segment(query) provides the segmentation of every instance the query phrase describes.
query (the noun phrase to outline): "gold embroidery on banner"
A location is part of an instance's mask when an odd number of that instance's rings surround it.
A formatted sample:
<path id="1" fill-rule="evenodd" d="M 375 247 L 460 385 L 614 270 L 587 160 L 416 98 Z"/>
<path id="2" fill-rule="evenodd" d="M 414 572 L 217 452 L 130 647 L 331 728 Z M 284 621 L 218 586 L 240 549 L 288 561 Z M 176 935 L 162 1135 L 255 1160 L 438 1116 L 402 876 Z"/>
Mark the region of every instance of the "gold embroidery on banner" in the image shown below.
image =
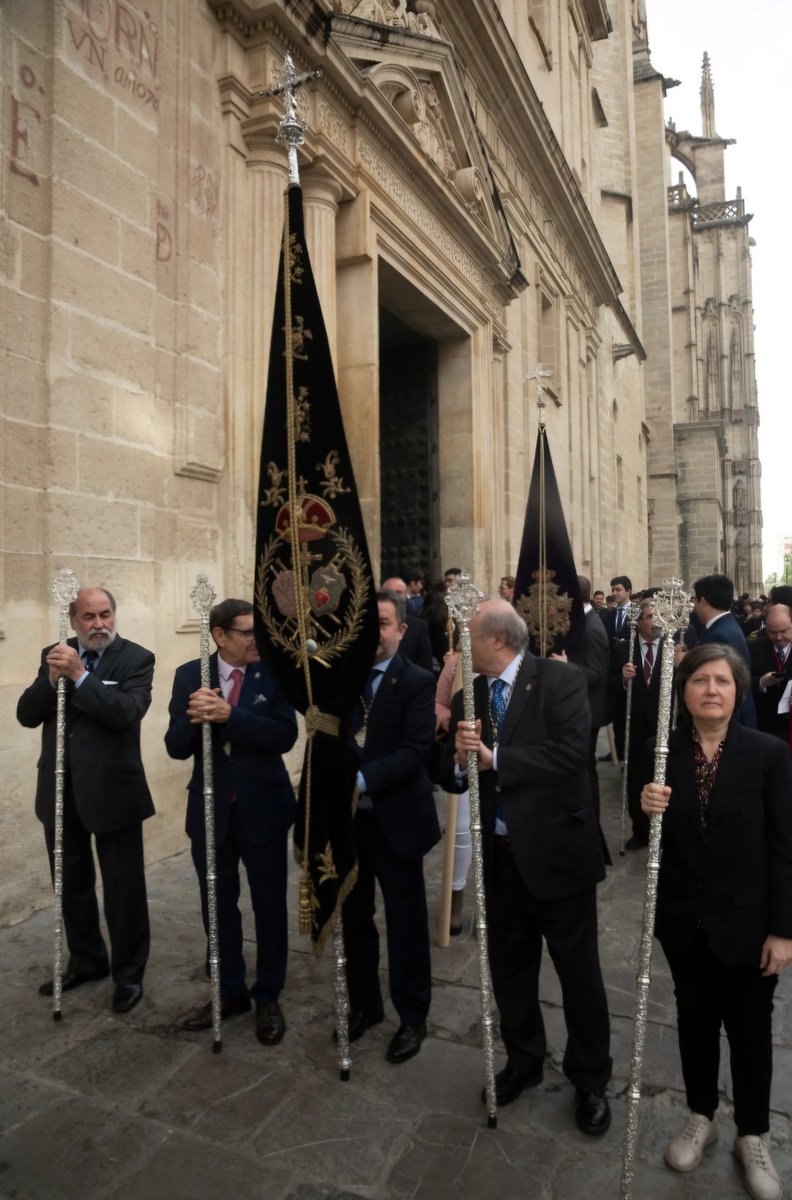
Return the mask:
<path id="1" fill-rule="evenodd" d="M 552 648 L 558 638 L 568 633 L 571 627 L 571 611 L 573 602 L 567 593 L 562 593 L 552 581 L 556 573 L 551 570 L 532 572 L 532 577 L 535 581 L 524 595 L 519 598 L 516 606 L 525 621 L 529 634 L 540 642 L 545 641 L 541 648 L 543 654 Z"/>
<path id="2" fill-rule="evenodd" d="M 280 469 L 275 462 L 268 462 L 266 470 L 272 486 L 264 491 L 259 505 L 277 507 L 283 504 L 286 494 L 284 482 L 285 471 Z"/>
<path id="3" fill-rule="evenodd" d="M 345 486 L 342 478 L 336 474 L 336 468 L 340 458 L 339 452 L 332 450 L 327 456 L 324 463 L 316 463 L 316 469 L 324 474 L 324 479 L 320 482 L 320 486 L 326 499 L 334 499 L 341 494 L 349 494 L 351 489 Z"/>
<path id="4" fill-rule="evenodd" d="M 333 880 L 338 878 L 338 874 L 335 866 L 330 842 L 328 840 L 324 852 L 318 852 L 315 856 L 319 864 L 319 868 L 318 872 L 320 885 L 329 880 Z"/>

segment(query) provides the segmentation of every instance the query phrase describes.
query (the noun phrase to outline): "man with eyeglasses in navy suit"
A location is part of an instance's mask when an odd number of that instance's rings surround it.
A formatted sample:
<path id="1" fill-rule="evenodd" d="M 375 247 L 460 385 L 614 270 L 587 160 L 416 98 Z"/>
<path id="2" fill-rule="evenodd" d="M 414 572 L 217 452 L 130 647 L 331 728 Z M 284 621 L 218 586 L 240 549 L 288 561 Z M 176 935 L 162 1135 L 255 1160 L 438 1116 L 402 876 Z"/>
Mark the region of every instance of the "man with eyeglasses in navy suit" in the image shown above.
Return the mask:
<path id="1" fill-rule="evenodd" d="M 168 753 L 175 759 L 193 758 L 193 771 L 189 782 L 186 824 L 199 885 L 204 928 L 209 935 L 202 740 L 202 722 L 211 722 L 221 1008 L 222 1020 L 251 1011 L 251 999 L 256 1005 L 255 1035 L 264 1046 L 278 1043 L 285 1034 L 285 1020 L 278 1001 L 285 982 L 288 944 L 286 895 L 289 830 L 295 818 L 294 791 L 281 756 L 293 747 L 298 733 L 294 709 L 285 701 L 260 661 L 255 641 L 252 603 L 229 598 L 213 606 L 208 619 L 217 650 L 210 658 L 210 687 L 201 686 L 200 660 L 189 661 L 176 670 L 169 709 L 170 723 L 164 739 Z M 246 870 L 255 920 L 256 940 L 255 982 L 248 990 L 243 949 L 242 919 L 238 905 L 240 890 L 240 861 Z M 206 1002 L 182 1020 L 182 1029 L 198 1032 L 212 1027 L 211 1002 Z"/>

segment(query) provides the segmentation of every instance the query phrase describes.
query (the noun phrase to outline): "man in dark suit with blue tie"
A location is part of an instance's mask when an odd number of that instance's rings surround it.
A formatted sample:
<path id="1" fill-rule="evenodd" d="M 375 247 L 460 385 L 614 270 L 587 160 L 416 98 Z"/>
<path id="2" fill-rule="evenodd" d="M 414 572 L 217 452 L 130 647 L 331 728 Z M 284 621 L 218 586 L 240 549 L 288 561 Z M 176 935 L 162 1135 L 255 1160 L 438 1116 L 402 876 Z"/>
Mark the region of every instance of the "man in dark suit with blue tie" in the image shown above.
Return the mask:
<path id="1" fill-rule="evenodd" d="M 251 997 L 256 1006 L 256 1037 L 265 1046 L 281 1041 L 286 1025 L 278 1000 L 285 981 L 287 954 L 287 836 L 295 815 L 294 793 L 281 756 L 293 746 L 298 733 L 295 715 L 260 662 L 254 639 L 253 607 L 247 600 L 227 599 L 212 608 L 208 621 L 218 651 L 210 657 L 210 688 L 201 687 L 200 659 L 181 665 L 175 673 L 165 744 L 171 758 L 195 760 L 189 784 L 186 825 L 199 884 L 204 925 L 208 935 L 202 722 L 211 721 L 221 1007 L 222 1019 L 251 1010 Z M 246 869 L 256 927 L 256 982 L 247 990 L 240 910 L 240 861 Z M 212 1027 L 210 1001 L 188 1015 L 181 1026 L 191 1032 Z"/>
<path id="2" fill-rule="evenodd" d="M 423 857 L 441 837 L 427 765 L 435 740 L 434 676 L 406 659 L 397 651 L 406 626 L 404 598 L 391 591 L 378 592 L 380 638 L 370 679 L 359 706 L 350 714 L 347 739 L 359 762 L 355 830 L 358 858 L 358 878 L 342 907 L 350 1008 L 349 1037 L 353 1042 L 385 1018 L 379 978 L 379 939 L 375 923 L 375 881 L 379 883 L 383 896 L 387 936 L 390 995 L 401 1023 L 386 1052 L 387 1061 L 400 1064 L 418 1053 L 426 1033 L 426 1021 L 431 999 L 431 968 Z"/>
<path id="3" fill-rule="evenodd" d="M 714 642 L 729 645 L 736 650 L 750 671 L 751 662 L 746 637 L 730 610 L 734 597 L 734 586 L 732 580 L 722 574 L 712 574 L 701 578 L 693 584 L 694 602 L 694 614 L 702 627 L 698 639 L 698 645 Z M 737 720 L 747 728 L 757 729 L 756 710 L 752 694 L 748 691 L 737 713 Z"/>
<path id="4" fill-rule="evenodd" d="M 115 986 L 111 1007 L 118 1013 L 128 1013 L 143 997 L 142 981 L 149 950 L 149 926 L 143 852 L 142 821 L 155 813 L 140 754 L 140 724 L 151 703 L 154 656 L 150 651 L 117 635 L 115 598 L 105 589 L 83 587 L 70 607 L 70 620 L 77 637 L 44 649 L 37 678 L 20 698 L 16 715 L 22 725 L 31 728 L 42 726 L 42 750 L 38 765 L 36 814 L 43 825 L 52 872 L 54 845 L 57 683 L 62 676 L 66 681 L 66 708 L 63 837 L 63 913 L 69 959 L 62 985 L 64 992 L 112 973 Z M 95 840 L 104 888 L 104 908 L 111 944 L 111 962 L 100 930 L 91 837 Z M 53 995 L 53 982 L 48 980 L 38 989 L 41 995 Z"/>
<path id="5" fill-rule="evenodd" d="M 497 1105 L 506 1105 L 542 1082 L 547 1045 L 537 986 L 544 939 L 561 983 L 567 1038 L 562 1069 L 576 1089 L 576 1118 L 579 1129 L 594 1137 L 605 1133 L 612 1119 L 604 1090 L 611 1074 L 608 1005 L 598 961 L 596 885 L 605 875 L 597 823 L 591 800 L 587 769 L 591 721 L 584 676 L 576 666 L 534 656 L 529 650 L 526 623 L 506 601 L 484 601 L 470 624 L 476 719 L 474 730 L 463 719 L 461 696 L 454 697 L 451 732 L 442 769 L 449 787 L 465 785 L 459 775 L 471 752 L 477 754 L 491 973 L 508 1062 L 495 1078 Z M 455 738 L 456 769 L 450 759 L 450 737 Z"/>

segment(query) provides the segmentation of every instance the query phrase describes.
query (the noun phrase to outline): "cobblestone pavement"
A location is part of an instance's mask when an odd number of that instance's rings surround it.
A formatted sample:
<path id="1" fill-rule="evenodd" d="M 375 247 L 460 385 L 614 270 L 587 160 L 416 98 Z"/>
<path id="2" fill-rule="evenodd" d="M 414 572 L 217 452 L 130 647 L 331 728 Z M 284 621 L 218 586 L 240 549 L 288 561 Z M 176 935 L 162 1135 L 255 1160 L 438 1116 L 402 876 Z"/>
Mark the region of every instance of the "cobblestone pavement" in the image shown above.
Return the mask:
<path id="1" fill-rule="evenodd" d="M 542 971 L 542 997 L 551 1051 L 543 1084 L 500 1112 L 497 1130 L 488 1130 L 480 1096 L 483 1060 L 479 1047 L 478 959 L 468 910 L 464 934 L 433 954 L 434 993 L 428 1036 L 418 1057 L 398 1067 L 385 1062 L 384 1051 L 396 1025 L 393 1010 L 355 1046 L 351 1081 L 339 1082 L 333 1041 L 332 967 L 328 957 L 316 963 L 307 943 L 292 928 L 288 981 L 282 1000 L 289 1030 L 281 1046 L 264 1049 L 255 1039 L 251 1017 L 235 1018 L 224 1027 L 222 1054 L 210 1053 L 211 1035 L 178 1032 L 178 1018 L 209 995 L 202 969 L 204 949 L 193 868 L 187 851 L 149 869 L 153 946 L 143 1002 L 126 1017 L 111 1014 L 109 981 L 87 985 L 63 997 L 63 1020 L 55 1023 L 36 986 L 48 976 L 51 953 L 51 911 L 0 931 L 3 965 L 0 994 L 6 1025 L 0 1053 L 0 1196 L 17 1200 L 379 1200 L 593 1200 L 618 1197 L 631 1040 L 635 965 L 640 934 L 645 853 L 617 856 L 621 772 L 602 763 L 603 823 L 615 863 L 600 891 L 601 952 L 611 1014 L 614 1073 L 610 1088 L 614 1121 L 606 1137 L 592 1140 L 576 1130 L 573 1117 L 574 1092 L 560 1071 L 564 1033 L 558 985 L 549 962 Z M 746 1195 L 731 1149 L 732 1131 L 729 1074 L 723 1070 L 720 1140 L 692 1176 L 679 1176 L 663 1166 L 663 1145 L 685 1120 L 669 977 L 660 950 L 654 955 L 634 1200 L 735 1200 Z M 790 978 L 782 978 L 775 1007 L 775 1071 L 771 1135 L 774 1159 L 783 1179 L 792 1180 L 792 1155 L 787 1119 L 792 1105 Z M 431 921 L 435 921 L 440 849 L 426 859 Z M 498 1043 L 496 1067 L 505 1061 Z"/>

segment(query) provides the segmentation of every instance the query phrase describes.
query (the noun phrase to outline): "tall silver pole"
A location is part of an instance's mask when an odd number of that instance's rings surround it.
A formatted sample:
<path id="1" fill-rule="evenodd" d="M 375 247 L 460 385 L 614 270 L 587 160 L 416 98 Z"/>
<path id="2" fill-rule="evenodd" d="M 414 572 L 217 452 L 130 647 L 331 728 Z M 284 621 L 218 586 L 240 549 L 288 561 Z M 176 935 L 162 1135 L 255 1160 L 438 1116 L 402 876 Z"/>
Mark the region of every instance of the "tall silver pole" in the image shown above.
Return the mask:
<path id="1" fill-rule="evenodd" d="M 63 836 L 66 704 L 66 678 L 62 674 L 57 682 L 55 785 L 54 841 L 53 856 L 54 909 L 53 932 L 53 1020 L 61 1020 L 61 1008 L 63 961 Z M 55 578 L 52 585 L 53 597 L 60 610 L 59 642 L 66 643 L 69 631 L 69 607 L 78 595 L 79 586 L 72 569 L 63 569 Z"/>
<path id="2" fill-rule="evenodd" d="M 633 1038 L 627 1100 L 627 1107 L 620 1192 L 620 1200 L 632 1200 L 632 1185 L 637 1142 L 642 1070 L 646 1036 L 648 998 L 662 831 L 662 814 L 654 813 L 651 818 L 645 888 L 642 929 L 636 985 Z M 662 630 L 661 670 L 654 768 L 654 783 L 665 785 L 674 667 L 674 633 L 686 626 L 688 618 L 688 598 L 679 579 L 664 581 L 662 590 L 656 594 L 653 601 L 655 622 Z"/>
<path id="3" fill-rule="evenodd" d="M 210 980 L 210 993 L 213 1035 L 213 1053 L 220 1053 L 222 1049 L 221 1020 L 220 966 L 217 903 L 217 890 L 212 735 L 212 723 L 205 719 L 202 723 L 202 749 L 206 862 L 206 875 Z M 190 597 L 200 618 L 200 663 L 201 687 L 210 688 L 210 640 L 209 615 L 217 594 L 205 574 L 198 574 Z"/>
<path id="4" fill-rule="evenodd" d="M 622 780 L 622 795 L 621 816 L 620 857 L 625 855 L 625 831 L 626 821 L 630 742 L 631 734 L 630 730 L 632 699 L 632 687 L 633 681 L 632 677 L 627 681 L 626 696 L 626 714 L 624 754 L 624 768 Z M 631 603 L 628 607 L 628 616 L 630 627 L 630 633 L 628 655 L 628 662 L 632 664 L 636 637 L 637 623 L 640 613 L 640 606 Z"/>
<path id="5" fill-rule="evenodd" d="M 470 806 L 470 820 L 476 901 L 477 938 L 480 979 L 482 1031 L 485 1074 L 485 1089 L 489 1128 L 497 1127 L 497 1106 L 495 1085 L 493 1034 L 494 1022 L 494 1005 L 489 965 L 480 804 L 479 779 L 476 752 L 469 752 L 467 765 Z M 464 719 L 471 728 L 475 728 L 475 712 L 472 655 L 469 622 L 476 614 L 483 596 L 467 572 L 462 572 L 457 578 L 457 583 L 449 592 L 446 601 L 451 614 L 458 623 L 463 685 Z"/>

